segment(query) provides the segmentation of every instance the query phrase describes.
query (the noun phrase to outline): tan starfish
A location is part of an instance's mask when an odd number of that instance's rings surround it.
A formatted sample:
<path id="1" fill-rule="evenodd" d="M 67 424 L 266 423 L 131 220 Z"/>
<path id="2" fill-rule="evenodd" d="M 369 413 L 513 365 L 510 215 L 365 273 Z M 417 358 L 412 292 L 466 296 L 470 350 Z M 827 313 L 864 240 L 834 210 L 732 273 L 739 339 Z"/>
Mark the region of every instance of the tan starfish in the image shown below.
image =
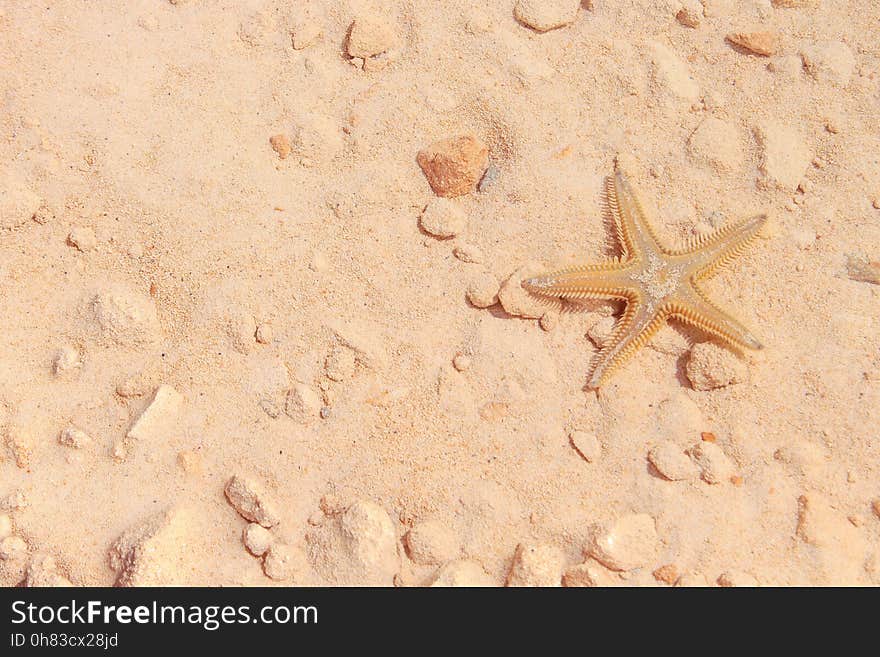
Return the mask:
<path id="1" fill-rule="evenodd" d="M 613 218 L 623 255 L 597 264 L 578 265 L 525 280 L 523 285 L 529 292 L 543 296 L 575 301 L 590 299 L 618 299 L 626 301 L 626 309 L 611 335 L 602 346 L 595 360 L 588 387 L 596 389 L 604 384 L 611 372 L 648 341 L 668 318 L 675 318 L 707 332 L 734 349 L 759 349 L 763 346 L 743 325 L 713 304 L 697 285 L 698 281 L 712 275 L 744 251 L 766 220 L 766 215 L 760 215 L 719 229 L 710 234 L 693 238 L 683 249 L 669 249 L 659 242 L 630 184 L 621 172 L 617 171 L 614 177 L 606 180 L 607 208 Z"/>

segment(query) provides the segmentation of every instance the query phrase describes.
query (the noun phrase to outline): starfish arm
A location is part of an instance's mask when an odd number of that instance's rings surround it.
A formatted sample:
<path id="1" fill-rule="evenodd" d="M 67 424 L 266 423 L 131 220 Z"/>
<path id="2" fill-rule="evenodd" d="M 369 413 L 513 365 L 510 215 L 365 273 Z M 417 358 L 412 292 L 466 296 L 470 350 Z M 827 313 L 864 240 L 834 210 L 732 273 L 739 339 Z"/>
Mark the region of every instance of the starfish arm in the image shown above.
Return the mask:
<path id="1" fill-rule="evenodd" d="M 671 255 L 678 257 L 687 257 L 692 263 L 691 270 L 697 273 L 698 278 L 707 278 L 715 273 L 741 254 L 753 241 L 757 236 L 762 226 L 766 223 L 767 215 L 763 214 L 745 220 L 727 225 L 709 234 L 692 239 L 685 248 L 675 251 Z"/>
<path id="2" fill-rule="evenodd" d="M 633 294 L 630 298 L 624 313 L 611 336 L 604 344 L 596 356 L 593 369 L 587 386 L 593 390 L 601 387 L 613 371 L 624 363 L 657 332 L 666 320 L 667 316 L 663 308 L 655 309 L 644 303 L 642 296 Z"/>
<path id="3" fill-rule="evenodd" d="M 749 349 L 762 349 L 763 345 L 745 326 L 710 301 L 698 287 L 692 285 L 676 293 L 675 297 L 666 303 L 668 315 L 706 332 L 714 336 L 730 346 L 740 350 Z"/>
<path id="4" fill-rule="evenodd" d="M 626 256 L 633 258 L 637 258 L 645 252 L 660 251 L 664 250 L 646 217 L 644 210 L 634 190 L 623 172 L 618 170 L 613 177 L 606 179 L 606 198 L 607 208 L 613 218 L 618 240 L 619 240 Z"/>
<path id="5" fill-rule="evenodd" d="M 630 293 L 624 288 L 632 284 L 623 274 L 625 267 L 619 260 L 615 259 L 603 263 L 574 266 L 524 280 L 522 284 L 526 290 L 534 294 L 573 301 L 591 299 L 627 299 Z"/>

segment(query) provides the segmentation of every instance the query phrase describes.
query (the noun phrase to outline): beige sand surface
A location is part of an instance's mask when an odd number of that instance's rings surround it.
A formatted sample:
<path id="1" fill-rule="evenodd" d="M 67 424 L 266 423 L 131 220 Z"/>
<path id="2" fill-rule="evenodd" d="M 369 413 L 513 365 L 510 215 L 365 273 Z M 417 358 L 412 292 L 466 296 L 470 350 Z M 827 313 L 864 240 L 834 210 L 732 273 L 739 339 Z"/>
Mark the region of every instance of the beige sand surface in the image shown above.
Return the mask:
<path id="1" fill-rule="evenodd" d="M 871 0 L 735 0 L 450 1 L 135 0 L 0 0 L 0 429 L 0 584 L 62 584 L 490 584 L 605 585 L 880 584 L 880 111 L 880 4 Z M 477 308 L 493 301 L 499 284 L 532 261 L 546 267 L 614 253 L 613 236 L 601 218 L 603 180 L 617 160 L 626 167 L 664 239 L 670 243 L 761 211 L 772 217 L 760 241 L 706 287 L 762 339 L 767 349 L 738 358 L 679 325 L 666 327 L 597 393 L 584 389 L 590 360 L 619 307 L 597 303 L 531 320 L 528 298 Z M 416 160 L 435 141 L 470 134 L 487 147 L 491 170 L 478 191 L 439 201 Z M 440 240 L 419 227 L 427 205 L 426 226 L 456 234 Z"/>

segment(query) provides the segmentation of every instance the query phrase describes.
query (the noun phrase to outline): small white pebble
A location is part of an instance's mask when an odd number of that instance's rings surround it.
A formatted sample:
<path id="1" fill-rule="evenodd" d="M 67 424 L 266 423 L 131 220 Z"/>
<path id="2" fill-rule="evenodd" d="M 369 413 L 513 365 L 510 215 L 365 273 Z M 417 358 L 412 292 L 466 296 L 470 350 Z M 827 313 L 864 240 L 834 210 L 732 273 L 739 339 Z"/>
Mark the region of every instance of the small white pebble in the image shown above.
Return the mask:
<path id="1" fill-rule="evenodd" d="M 264 555 L 269 549 L 273 542 L 273 538 L 272 534 L 269 530 L 258 523 L 249 523 L 245 528 L 243 532 L 243 541 L 248 551 L 254 556 L 259 557 Z"/>
<path id="2" fill-rule="evenodd" d="M 466 354 L 457 354 L 453 359 L 453 365 L 456 370 L 460 372 L 467 371 L 471 366 L 472 362 L 470 357 Z"/>
<path id="3" fill-rule="evenodd" d="M 70 345 L 63 345 L 56 353 L 53 359 L 52 370 L 54 375 L 59 376 L 80 368 L 82 364 L 78 350 Z"/>
<path id="4" fill-rule="evenodd" d="M 27 551 L 27 544 L 20 536 L 10 535 L 0 541 L 0 560 L 6 560 L 13 561 L 23 557 Z"/>
<path id="5" fill-rule="evenodd" d="M 267 323 L 263 323 L 258 326 L 256 332 L 256 339 L 259 344 L 270 344 L 274 338 L 274 331 L 272 325 Z"/>
<path id="6" fill-rule="evenodd" d="M 569 434 L 569 440 L 571 444 L 581 457 L 589 463 L 593 463 L 597 461 L 601 454 L 601 445 L 598 439 L 594 433 L 578 430 L 572 430 Z"/>
<path id="7" fill-rule="evenodd" d="M 483 272 L 473 276 L 468 286 L 466 293 L 467 300 L 474 306 L 478 308 L 484 308 L 497 304 L 499 299 L 498 296 L 500 285 L 497 279 L 490 272 Z"/>
<path id="8" fill-rule="evenodd" d="M 690 454 L 700 469 L 703 480 L 710 484 L 717 484 L 728 481 L 735 473 L 735 467 L 733 463 L 716 443 L 706 441 L 702 441 L 691 447 Z"/>
<path id="9" fill-rule="evenodd" d="M 78 449 L 88 446 L 92 442 L 92 438 L 83 431 L 71 425 L 62 430 L 59 436 L 59 442 L 63 445 Z"/>
<path id="10" fill-rule="evenodd" d="M 456 236 L 465 230 L 467 219 L 464 211 L 456 200 L 444 197 L 436 197 L 431 199 L 424 209 L 420 219 L 420 224 L 423 230 L 432 235 L 439 238 L 448 238 Z"/>
<path id="11" fill-rule="evenodd" d="M 671 481 L 686 480 L 695 477 L 697 473 L 697 468 L 685 452 L 672 442 L 665 441 L 653 447 L 648 454 L 649 461 L 662 476 Z"/>
<path id="12" fill-rule="evenodd" d="M 67 238 L 67 243 L 81 252 L 86 252 L 92 250 L 97 244 L 97 239 L 93 230 L 88 227 L 75 227 L 70 232 Z"/>

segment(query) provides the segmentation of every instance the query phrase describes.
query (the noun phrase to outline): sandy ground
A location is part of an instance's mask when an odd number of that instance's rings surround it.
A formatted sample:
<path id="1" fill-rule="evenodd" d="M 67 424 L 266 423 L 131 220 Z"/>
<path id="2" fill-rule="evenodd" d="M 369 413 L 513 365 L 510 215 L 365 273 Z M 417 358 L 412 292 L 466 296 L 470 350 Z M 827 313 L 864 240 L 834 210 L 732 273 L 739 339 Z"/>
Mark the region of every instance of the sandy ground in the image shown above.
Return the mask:
<path id="1" fill-rule="evenodd" d="M 880 273 L 880 37 L 880 5 L 872 0 L 759 0 L 536 2 L 315 2 L 203 0 L 4 0 L 0 2 L 0 211 L 0 429 L 0 583 L 15 584 L 560 584 L 880 584 Z M 533 320 L 467 302 L 469 288 L 493 299 L 499 285 L 531 260 L 545 266 L 614 254 L 613 235 L 601 218 L 603 180 L 623 162 L 663 238 L 670 243 L 760 211 L 771 215 L 761 240 L 706 287 L 764 341 L 766 349 L 739 358 L 676 324 L 665 328 L 597 393 L 584 389 L 589 363 L 618 306 L 595 303 Z M 490 172 L 477 190 L 439 202 L 416 158 L 437 140 L 471 134 L 488 148 Z M 420 215 L 438 202 L 453 218 L 455 237 L 439 239 L 420 227 Z M 347 36 L 359 19 L 363 34 Z"/>

